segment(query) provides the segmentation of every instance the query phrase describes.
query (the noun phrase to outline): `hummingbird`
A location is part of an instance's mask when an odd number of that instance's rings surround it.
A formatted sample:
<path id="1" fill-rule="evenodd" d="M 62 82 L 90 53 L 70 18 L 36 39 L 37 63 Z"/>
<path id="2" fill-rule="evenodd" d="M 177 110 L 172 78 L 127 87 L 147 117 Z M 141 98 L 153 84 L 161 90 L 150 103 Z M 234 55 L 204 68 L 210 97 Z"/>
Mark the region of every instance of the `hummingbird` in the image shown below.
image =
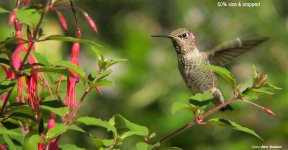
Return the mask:
<path id="1" fill-rule="evenodd" d="M 262 43 L 268 39 L 268 37 L 258 37 L 254 38 L 246 39 L 237 38 L 233 40 L 225 42 L 215 47 L 208 51 L 202 51 L 198 49 L 195 43 L 196 40 L 194 34 L 186 28 L 178 28 L 170 33 L 170 35 L 151 35 L 154 37 L 169 38 L 172 42 L 174 48 L 176 52 L 178 61 L 178 67 L 181 75 L 187 86 L 193 94 L 199 93 L 205 93 L 209 92 L 213 96 L 212 101 L 215 105 L 219 105 L 225 101 L 225 99 L 217 83 L 217 79 L 214 71 L 202 66 L 205 65 L 211 65 L 222 66 L 228 63 L 243 53 L 247 52 L 254 47 Z M 233 110 L 230 105 L 227 105 L 223 107 L 222 106 L 221 111 L 229 110 Z"/>

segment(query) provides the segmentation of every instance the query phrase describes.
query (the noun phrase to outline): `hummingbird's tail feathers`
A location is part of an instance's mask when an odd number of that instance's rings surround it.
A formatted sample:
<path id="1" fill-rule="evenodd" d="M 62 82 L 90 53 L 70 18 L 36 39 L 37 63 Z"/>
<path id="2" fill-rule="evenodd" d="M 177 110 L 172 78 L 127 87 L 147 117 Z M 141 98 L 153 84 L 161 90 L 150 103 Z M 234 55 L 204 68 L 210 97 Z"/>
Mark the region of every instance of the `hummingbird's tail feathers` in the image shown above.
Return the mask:
<path id="1" fill-rule="evenodd" d="M 221 109 L 219 110 L 224 111 L 228 110 L 233 111 L 233 109 L 230 105 L 226 105 L 226 106 L 221 108 Z"/>

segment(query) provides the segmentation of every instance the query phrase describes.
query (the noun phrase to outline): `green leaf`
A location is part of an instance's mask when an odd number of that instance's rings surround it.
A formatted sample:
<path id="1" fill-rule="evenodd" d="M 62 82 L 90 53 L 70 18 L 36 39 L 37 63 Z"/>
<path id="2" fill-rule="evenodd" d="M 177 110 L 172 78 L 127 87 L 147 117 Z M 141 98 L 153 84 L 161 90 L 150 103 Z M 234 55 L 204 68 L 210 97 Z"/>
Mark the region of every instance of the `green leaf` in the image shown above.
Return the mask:
<path id="1" fill-rule="evenodd" d="M 122 116 L 118 114 L 116 115 L 114 115 L 112 119 L 112 122 L 116 123 L 115 124 L 116 129 L 121 132 L 124 133 L 129 131 L 133 131 L 133 135 L 147 136 L 149 131 L 148 130 L 146 127 L 142 126 L 139 125 L 131 122 Z M 131 136 L 131 135 L 132 134 L 128 135 Z"/>
<path id="2" fill-rule="evenodd" d="M 203 65 L 203 66 L 212 70 L 218 74 L 226 80 L 230 82 L 232 85 L 234 89 L 236 86 L 236 80 L 231 72 L 229 71 L 225 68 L 217 66 L 209 65 Z"/>
<path id="3" fill-rule="evenodd" d="M 70 144 L 66 144 L 58 146 L 62 149 L 60 150 L 86 150 L 84 148 L 80 148 L 74 145 Z"/>
<path id="4" fill-rule="evenodd" d="M 96 82 L 88 84 L 90 85 L 90 87 L 103 86 L 112 86 L 113 85 L 112 81 L 103 79 L 104 80 L 97 80 Z"/>
<path id="5" fill-rule="evenodd" d="M 62 117 L 64 117 L 66 114 L 68 110 L 68 107 L 64 105 L 63 104 L 63 103 L 57 100 L 52 100 L 48 101 L 44 101 L 40 102 L 40 105 L 41 109 L 47 110 L 51 112 L 53 112 L 58 115 Z"/>
<path id="6" fill-rule="evenodd" d="M 41 137 L 37 134 L 30 134 L 26 136 L 25 137 L 24 139 L 23 150 L 37 150 L 38 148 L 38 144 L 35 144 L 40 142 L 42 141 Z"/>
<path id="7" fill-rule="evenodd" d="M 97 70 L 89 74 L 89 76 L 88 76 L 90 81 L 92 81 L 96 78 L 99 80 L 104 78 L 111 74 L 112 72 L 112 70 L 108 69 L 99 74 L 99 70 Z"/>
<path id="8" fill-rule="evenodd" d="M 62 124 L 56 123 L 54 127 L 49 130 L 48 131 L 46 135 L 46 137 L 49 141 L 50 140 L 57 137 L 58 136 L 64 133 L 68 130 L 68 126 L 67 126 L 64 124 Z"/>
<path id="9" fill-rule="evenodd" d="M 20 150 L 20 148 L 17 148 L 15 144 L 14 144 L 12 140 L 7 134 L 3 134 L 2 136 L 6 144 L 8 149 L 15 150 Z"/>
<path id="10" fill-rule="evenodd" d="M 69 42 L 77 42 L 85 44 L 88 44 L 92 46 L 98 47 L 102 47 L 102 46 L 96 43 L 89 40 L 79 39 L 72 37 L 68 37 L 60 35 L 51 35 L 47 37 L 43 40 L 55 40 Z"/>
<path id="11" fill-rule="evenodd" d="M 31 51 L 32 55 L 34 56 L 38 63 L 42 64 L 47 67 L 51 66 L 50 65 L 49 61 L 43 56 L 39 53 L 35 51 Z"/>
<path id="12" fill-rule="evenodd" d="M 214 97 L 210 94 L 212 93 L 197 93 L 193 95 L 189 98 L 191 99 L 199 101 L 203 101 L 212 99 Z"/>
<path id="13" fill-rule="evenodd" d="M 31 72 L 48 72 L 62 74 L 66 76 L 73 77 L 74 77 L 73 74 L 68 70 L 70 69 L 64 68 L 58 68 L 46 67 L 42 67 L 40 68 L 32 69 Z M 26 70 L 25 72 L 27 72 Z M 24 70 L 23 71 L 24 73 Z"/>
<path id="14" fill-rule="evenodd" d="M 177 111 L 186 109 L 190 110 L 191 106 L 191 105 L 184 103 L 174 102 L 176 103 L 173 103 L 171 110 L 172 114 L 175 114 Z"/>
<path id="15" fill-rule="evenodd" d="M 20 112 L 15 112 L 10 115 L 9 116 L 10 119 L 12 119 L 23 122 L 30 122 L 31 120 L 37 122 L 39 122 L 35 119 L 35 115 L 32 114 L 33 112 L 31 114 Z"/>
<path id="16" fill-rule="evenodd" d="M 262 140 L 263 140 L 256 132 L 248 128 L 242 126 L 236 123 L 229 120 L 218 118 L 212 118 L 214 119 L 210 119 L 209 122 L 214 125 L 229 127 L 235 130 L 237 130 L 248 133 L 249 134 L 253 135 Z"/>
<path id="17" fill-rule="evenodd" d="M 282 88 L 276 86 L 270 83 L 266 83 L 262 86 L 265 87 L 267 87 L 278 90 L 281 90 Z"/>
<path id="18" fill-rule="evenodd" d="M 136 150 L 149 150 L 148 147 L 150 146 L 148 144 L 143 142 L 140 142 L 136 144 Z"/>
<path id="19" fill-rule="evenodd" d="M 98 60 L 98 62 L 102 62 L 103 60 L 103 56 L 100 50 L 95 47 L 91 46 L 92 51 L 95 53 Z"/>
<path id="20" fill-rule="evenodd" d="M 195 99 L 191 99 L 190 98 L 189 103 L 197 107 L 205 107 L 211 102 L 210 98 L 209 100 L 202 101 L 194 100 Z"/>
<path id="21" fill-rule="evenodd" d="M 32 55 L 34 56 L 37 61 L 37 62 L 46 67 L 51 67 L 50 64 L 50 63 L 44 56 L 39 53 L 35 51 L 31 51 Z M 49 84 L 53 83 L 53 78 L 51 74 L 49 73 L 47 73 L 43 72 L 44 77 L 50 86 L 51 88 L 51 85 Z"/>
<path id="22" fill-rule="evenodd" d="M 81 81 L 86 82 L 86 76 L 87 76 L 85 72 L 86 71 L 81 70 L 83 69 L 81 68 L 75 64 L 70 61 L 59 61 L 61 62 L 56 62 L 54 65 L 67 67 L 68 68 L 73 70 L 79 77 Z"/>
<path id="23" fill-rule="evenodd" d="M 261 89 L 253 89 L 251 90 L 257 93 L 262 93 L 270 95 L 274 94 L 274 93 Z"/>
<path id="24" fill-rule="evenodd" d="M 175 147 L 163 147 L 158 150 L 183 150 L 183 149 Z"/>
<path id="25" fill-rule="evenodd" d="M 10 64 L 9 60 L 6 58 L 0 58 L 0 64 L 1 64 L 5 66 L 9 66 Z"/>
<path id="26" fill-rule="evenodd" d="M 105 66 L 105 69 L 108 68 L 113 65 L 117 63 L 124 62 L 128 61 L 126 60 L 128 59 L 114 59 L 110 60 L 107 60 L 107 62 Z"/>
<path id="27" fill-rule="evenodd" d="M 27 122 L 28 121 L 27 118 L 29 118 L 35 121 L 36 121 L 34 116 L 35 116 L 35 112 L 34 111 L 29 105 L 21 103 L 13 103 L 8 106 L 7 105 L 6 112 L 7 110 L 7 115 L 9 115 L 9 118 L 12 117 L 10 118 L 22 120 L 21 118 L 24 118 L 23 122 L 24 120 L 25 122 L 25 117 Z"/>
<path id="28" fill-rule="evenodd" d="M 11 52 L 11 54 L 13 49 L 14 51 L 17 46 L 17 42 L 21 41 L 22 40 L 24 39 L 13 37 L 9 37 L 4 40 L 0 41 L 0 49 L 4 49 L 4 48 L 12 51 Z"/>
<path id="29" fill-rule="evenodd" d="M 75 125 L 69 125 L 68 128 L 68 130 L 72 130 L 84 133 L 86 133 L 86 131 L 85 131 L 81 128 Z"/>
<path id="30" fill-rule="evenodd" d="M 109 122 L 101 120 L 101 119 L 90 117 L 81 117 L 77 119 L 76 122 L 82 123 L 86 125 L 90 125 L 97 126 L 105 128 L 109 131 L 110 131 L 114 132 L 112 133 L 116 135 L 117 131 L 116 133 L 116 128 L 109 123 Z"/>
<path id="31" fill-rule="evenodd" d="M 189 102 L 192 106 L 194 108 L 190 108 L 195 111 L 196 110 L 202 110 L 212 101 L 210 100 L 214 97 L 210 94 L 212 93 L 206 93 L 200 94 L 202 93 L 198 93 L 196 94 L 191 96 L 189 100 Z"/>
<path id="32" fill-rule="evenodd" d="M 40 19 L 40 15 L 39 11 L 38 11 L 35 9 L 29 9 L 22 7 L 22 8 L 17 10 L 16 13 L 17 18 L 19 21 L 32 27 L 36 27 Z"/>
<path id="33" fill-rule="evenodd" d="M 1 81 L 0 84 L 0 95 L 1 95 L 9 91 L 15 86 L 16 82 L 16 80 L 3 80 L 5 81 Z"/>
<path id="34" fill-rule="evenodd" d="M 9 13 L 9 11 L 1 7 L 0 8 L 0 13 Z"/>
<path id="35" fill-rule="evenodd" d="M 12 130 L 9 130 L 2 126 L 0 128 L 0 135 L 5 135 L 3 134 L 9 135 L 13 135 L 20 136 L 21 134 Z"/>
<path id="36" fill-rule="evenodd" d="M 108 147 L 112 145 L 113 145 L 114 141 L 113 139 L 108 139 L 110 140 L 105 139 L 101 139 L 99 138 L 93 137 L 93 139 L 97 147 L 104 147 L 102 146 Z"/>
<path id="37" fill-rule="evenodd" d="M 250 98 L 255 99 L 259 98 L 258 97 L 257 93 L 251 89 L 250 88 L 247 88 L 242 92 L 242 96 L 243 95 Z"/>

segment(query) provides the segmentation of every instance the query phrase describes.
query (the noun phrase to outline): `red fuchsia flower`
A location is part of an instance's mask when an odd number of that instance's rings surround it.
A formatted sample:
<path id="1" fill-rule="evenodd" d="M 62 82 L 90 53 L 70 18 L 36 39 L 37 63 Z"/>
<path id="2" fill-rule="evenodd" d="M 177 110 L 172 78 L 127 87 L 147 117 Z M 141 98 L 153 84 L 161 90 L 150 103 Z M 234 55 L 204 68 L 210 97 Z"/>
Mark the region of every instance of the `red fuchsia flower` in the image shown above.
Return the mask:
<path id="1" fill-rule="evenodd" d="M 97 26 L 96 25 L 92 18 L 87 14 L 89 13 L 83 12 L 85 18 L 87 22 L 94 32 L 98 32 Z"/>
<path id="2" fill-rule="evenodd" d="M 48 122 L 48 127 L 47 125 L 48 130 L 49 130 L 55 126 L 55 120 L 56 116 L 55 113 L 51 113 L 50 118 Z M 49 142 L 49 150 L 58 150 L 59 148 L 57 143 L 57 139 L 55 138 L 53 139 Z"/>
<path id="3" fill-rule="evenodd" d="M 57 11 L 56 11 L 58 18 L 59 21 L 62 27 L 66 30 L 68 29 L 66 20 L 64 16 L 63 16 L 61 12 Z"/>
<path id="4" fill-rule="evenodd" d="M 37 92 L 38 88 L 38 73 L 36 72 L 31 72 L 31 76 L 26 76 L 26 83 L 28 88 L 28 92 L 27 97 L 28 95 L 28 101 L 31 107 L 35 110 L 39 110 L 40 108 L 39 104 L 39 100 Z M 29 42 L 28 43 L 28 48 L 29 48 L 34 51 L 35 49 L 35 47 L 33 43 L 32 42 L 32 36 L 30 31 L 28 27 L 27 29 L 27 37 Z M 29 64 L 33 64 L 37 63 L 36 59 L 31 55 L 28 58 L 28 60 Z M 32 68 L 33 69 L 40 68 L 37 65 L 33 65 Z"/>
<path id="5" fill-rule="evenodd" d="M 73 77 L 68 77 L 67 81 L 67 88 L 66 97 L 64 101 L 64 104 L 71 108 L 73 108 L 73 112 L 77 110 L 78 106 L 78 102 L 76 100 L 76 84 L 78 83 L 79 79 L 79 78 L 76 73 L 72 70 L 69 71 L 73 74 Z M 74 43 L 72 47 L 71 62 L 76 65 L 79 66 L 79 63 L 78 58 L 80 47 L 80 43 Z M 67 116 L 69 118 L 73 118 L 75 114 L 73 116 L 69 116 L 70 114 L 68 111 Z"/>
<path id="6" fill-rule="evenodd" d="M 24 42 L 20 40 L 17 44 L 18 44 L 15 50 L 12 54 L 10 60 L 12 65 L 16 71 L 19 71 L 21 68 L 23 62 L 22 61 L 20 54 L 21 52 L 26 53 L 26 50 L 24 46 Z M 21 98 L 21 102 L 25 103 L 23 93 L 24 88 L 23 85 L 22 79 L 21 77 L 19 78 L 18 79 L 17 95 L 16 99 L 17 103 L 18 101 L 19 103 Z M 14 21 L 15 31 L 15 37 L 19 38 L 23 38 L 22 31 L 22 24 L 18 23 L 18 21 L 16 20 Z M 14 76 L 13 80 L 15 78 L 15 74 Z"/>

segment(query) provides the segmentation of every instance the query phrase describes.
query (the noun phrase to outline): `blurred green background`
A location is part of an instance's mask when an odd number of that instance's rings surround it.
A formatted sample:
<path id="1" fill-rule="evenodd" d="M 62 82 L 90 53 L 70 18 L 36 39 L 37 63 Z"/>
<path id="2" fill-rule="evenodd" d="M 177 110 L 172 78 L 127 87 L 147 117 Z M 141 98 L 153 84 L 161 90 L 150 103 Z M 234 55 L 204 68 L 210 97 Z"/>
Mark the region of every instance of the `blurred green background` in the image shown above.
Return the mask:
<path id="1" fill-rule="evenodd" d="M 254 106 L 241 102 L 232 103 L 234 112 L 218 112 L 211 117 L 220 117 L 229 119 L 256 131 L 265 140 L 262 141 L 253 136 L 244 133 L 221 127 L 217 127 L 209 125 L 201 126 L 196 125 L 163 143 L 163 146 L 173 146 L 185 149 L 199 149 L 203 150 L 218 149 L 233 149 L 237 150 L 252 149 L 253 145 L 259 146 L 264 145 L 279 145 L 284 149 L 288 149 L 288 60 L 288 33 L 288 0 L 262 0 L 245 2 L 260 2 L 262 6 L 253 8 L 243 7 L 217 7 L 217 1 L 175 0 L 77 0 L 75 5 L 87 11 L 95 21 L 100 33 L 93 33 L 82 15 L 78 14 L 82 31 L 82 38 L 92 40 L 104 46 L 101 50 L 107 58 L 125 58 L 129 61 L 113 66 L 113 75 L 109 77 L 114 83 L 113 87 L 102 88 L 104 94 L 100 96 L 95 92 L 91 92 L 81 107 L 78 115 L 93 116 L 108 120 L 113 114 L 121 114 L 131 121 L 148 127 L 151 132 L 155 132 L 159 139 L 190 121 L 193 116 L 189 112 L 181 111 L 171 115 L 171 106 L 174 102 L 187 100 L 192 95 L 183 82 L 178 70 L 176 55 L 170 41 L 166 39 L 156 39 L 149 37 L 154 34 L 168 34 L 176 28 L 183 27 L 190 29 L 196 37 L 196 41 L 200 49 L 208 49 L 227 40 L 256 33 L 271 36 L 268 41 L 254 50 L 241 56 L 226 66 L 235 75 L 237 80 L 243 88 L 251 84 L 253 63 L 269 76 L 269 81 L 282 88 L 281 92 L 276 90 L 274 95 L 261 95 L 255 102 L 271 109 L 276 113 L 276 117 L 270 117 Z M 71 10 L 61 11 L 68 21 L 69 32 L 63 31 L 57 21 L 57 17 L 55 12 L 48 13 L 48 20 L 44 26 L 44 34 L 65 34 L 73 37 L 75 29 Z M 68 60 L 71 43 L 48 42 L 49 46 L 37 45 L 40 52 L 49 57 L 51 62 L 63 59 Z M 61 137 L 60 143 L 76 143 L 77 146 L 92 149 L 97 148 L 87 136 L 72 132 Z M 88 72 L 97 69 L 97 61 L 90 49 L 83 44 L 80 57 L 80 64 Z M 2 39 L 11 34 L 12 28 L 7 26 L 8 15 L 1 15 L 0 30 L 0 38 Z M 232 94 L 226 81 L 219 79 L 220 86 L 227 98 Z M 121 149 L 135 149 L 134 141 L 143 139 L 132 138 L 122 145 Z M 104 130 L 87 128 L 92 132 L 101 137 L 109 137 Z M 11 10 L 14 6 L 14 1 L 0 1 L 1 6 Z M 209 109 L 215 106 L 210 104 Z"/>

